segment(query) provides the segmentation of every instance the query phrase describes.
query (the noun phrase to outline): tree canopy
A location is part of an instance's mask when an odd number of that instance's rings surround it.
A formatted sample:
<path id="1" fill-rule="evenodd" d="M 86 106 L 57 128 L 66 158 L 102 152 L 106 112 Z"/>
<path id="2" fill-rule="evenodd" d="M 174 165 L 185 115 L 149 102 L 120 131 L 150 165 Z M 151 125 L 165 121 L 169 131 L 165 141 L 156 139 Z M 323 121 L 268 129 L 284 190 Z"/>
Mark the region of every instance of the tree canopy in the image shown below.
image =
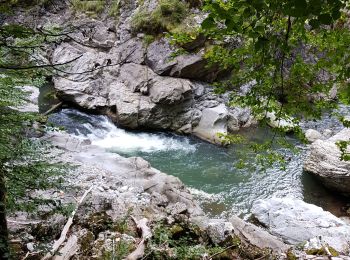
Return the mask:
<path id="1" fill-rule="evenodd" d="M 257 115 L 267 111 L 275 111 L 281 118 L 285 115 L 312 117 L 318 118 L 324 108 L 334 107 L 335 103 L 330 102 L 328 97 L 332 88 L 337 88 L 341 102 L 349 103 L 349 85 L 347 81 L 350 75 L 349 64 L 350 60 L 349 55 L 350 37 L 348 20 L 347 1 L 334 0 L 330 1 L 299 0 L 295 1 L 285 0 L 221 1 L 205 1 L 204 10 L 208 11 L 208 17 L 202 22 L 202 28 L 208 37 L 214 41 L 212 48 L 208 51 L 207 56 L 210 60 L 220 62 L 224 66 L 232 69 L 232 76 L 230 81 L 219 85 L 219 90 L 225 90 L 248 84 L 251 88 L 244 97 L 238 99 L 242 104 L 250 106 Z"/>

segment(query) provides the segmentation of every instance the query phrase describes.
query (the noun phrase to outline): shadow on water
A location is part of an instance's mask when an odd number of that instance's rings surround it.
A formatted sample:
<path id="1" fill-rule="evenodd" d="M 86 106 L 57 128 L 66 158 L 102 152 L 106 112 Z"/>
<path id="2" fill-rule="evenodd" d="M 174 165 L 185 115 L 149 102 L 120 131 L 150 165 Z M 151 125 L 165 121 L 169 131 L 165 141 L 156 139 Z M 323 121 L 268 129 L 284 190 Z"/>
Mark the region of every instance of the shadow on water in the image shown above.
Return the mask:
<path id="1" fill-rule="evenodd" d="M 350 214 L 346 212 L 350 205 L 350 198 L 343 197 L 328 189 L 314 176 L 306 172 L 303 172 L 301 178 L 302 176 L 302 183 L 304 188 L 303 193 L 305 202 L 317 205 L 339 217 L 344 216 L 349 216 Z"/>

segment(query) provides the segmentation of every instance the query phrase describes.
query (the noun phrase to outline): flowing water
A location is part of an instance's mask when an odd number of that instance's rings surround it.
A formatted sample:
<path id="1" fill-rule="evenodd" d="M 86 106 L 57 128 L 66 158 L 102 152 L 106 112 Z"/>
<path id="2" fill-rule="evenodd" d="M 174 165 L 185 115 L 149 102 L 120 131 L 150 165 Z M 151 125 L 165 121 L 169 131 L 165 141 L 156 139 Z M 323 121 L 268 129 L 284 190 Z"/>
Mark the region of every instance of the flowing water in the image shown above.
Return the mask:
<path id="1" fill-rule="evenodd" d="M 89 115 L 73 109 L 64 109 L 59 112 L 50 116 L 49 121 L 58 126 L 64 126 L 67 131 L 76 135 L 90 138 L 93 144 L 104 148 L 110 152 L 120 154 L 127 157 L 132 156 L 140 156 L 150 162 L 152 166 L 166 173 L 179 177 L 192 191 L 195 195 L 199 197 L 203 207 L 210 214 L 215 215 L 236 213 L 244 217 L 248 216 L 253 201 L 274 196 L 292 196 L 323 207 L 337 215 L 341 215 L 340 209 L 344 201 L 327 191 L 313 177 L 302 172 L 302 162 L 305 155 L 304 147 L 290 135 L 287 139 L 302 150 L 299 154 L 293 154 L 287 151 L 288 163 L 285 172 L 276 166 L 269 169 L 265 172 L 251 169 L 239 169 L 234 166 L 238 159 L 237 152 L 243 147 L 235 146 L 226 148 L 213 145 L 192 137 L 181 136 L 160 132 L 149 133 L 123 130 L 114 125 L 106 116 L 98 115 Z M 248 139 L 258 141 L 265 140 L 272 137 L 271 131 L 267 128 L 250 128 L 246 132 L 242 132 Z M 338 127 L 339 123 L 328 117 L 324 119 L 324 124 L 327 128 Z M 320 126 L 315 123 L 309 123 L 316 129 Z"/>

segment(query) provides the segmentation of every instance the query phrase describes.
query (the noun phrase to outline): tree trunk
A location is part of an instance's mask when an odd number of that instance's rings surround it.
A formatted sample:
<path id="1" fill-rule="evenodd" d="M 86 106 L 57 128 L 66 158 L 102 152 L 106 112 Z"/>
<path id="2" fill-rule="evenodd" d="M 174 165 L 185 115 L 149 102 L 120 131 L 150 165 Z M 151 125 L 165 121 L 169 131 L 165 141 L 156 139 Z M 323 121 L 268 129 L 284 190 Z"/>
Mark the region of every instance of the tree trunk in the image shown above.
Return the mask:
<path id="1" fill-rule="evenodd" d="M 4 172 L 0 164 L 0 259 L 9 259 L 10 257 L 10 253 L 8 239 L 8 232 L 6 216 L 6 193 L 5 176 Z"/>

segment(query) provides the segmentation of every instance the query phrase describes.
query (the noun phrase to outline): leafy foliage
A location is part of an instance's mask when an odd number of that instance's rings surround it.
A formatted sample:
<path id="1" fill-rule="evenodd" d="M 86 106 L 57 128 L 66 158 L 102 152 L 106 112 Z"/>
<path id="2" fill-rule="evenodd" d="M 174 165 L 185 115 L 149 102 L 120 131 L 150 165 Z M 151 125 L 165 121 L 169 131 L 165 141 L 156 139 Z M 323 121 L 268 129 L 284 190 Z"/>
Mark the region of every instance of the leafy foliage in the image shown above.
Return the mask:
<path id="1" fill-rule="evenodd" d="M 37 190 L 58 189 L 62 188 L 61 174 L 66 170 L 60 165 L 49 163 L 50 159 L 45 153 L 45 146 L 37 141 L 30 140 L 27 136 L 27 132 L 32 132 L 31 128 L 34 121 L 41 121 L 45 119 L 33 113 L 24 113 L 17 111 L 15 107 L 22 104 L 26 97 L 22 87 L 27 85 L 38 86 L 42 85 L 50 72 L 50 66 L 43 66 L 43 61 L 39 60 L 34 50 L 40 50 L 40 46 L 53 37 L 41 34 L 22 25 L 0 25 L 0 125 L 0 239 L 0 258 L 9 259 L 8 235 L 6 221 L 6 210 L 23 210 L 32 211 L 37 209 L 40 205 L 48 204 L 62 208 L 55 200 L 33 193 Z"/>
<path id="2" fill-rule="evenodd" d="M 215 84 L 217 93 L 231 92 L 231 105 L 249 107 L 255 116 L 263 122 L 270 122 L 268 114 L 272 112 L 278 120 L 292 120 L 295 132 L 302 138 L 302 132 L 299 126 L 300 119 L 319 119 L 325 109 L 331 109 L 337 107 L 337 102 L 333 102 L 331 94 L 336 88 L 340 102 L 350 104 L 350 86 L 348 82 L 349 77 L 350 51 L 349 11 L 348 1 L 334 0 L 300 0 L 296 1 L 284 0 L 261 0 L 257 1 L 223 0 L 207 0 L 204 4 L 204 10 L 209 14 L 203 22 L 200 32 L 205 34 L 210 44 L 204 56 L 212 63 L 220 64 L 224 69 L 230 69 L 232 76 L 229 80 Z M 174 41 L 183 41 L 188 36 L 173 34 Z M 270 154 L 271 160 L 280 161 L 279 156 Z M 272 148 L 272 143 L 265 149 Z"/>

